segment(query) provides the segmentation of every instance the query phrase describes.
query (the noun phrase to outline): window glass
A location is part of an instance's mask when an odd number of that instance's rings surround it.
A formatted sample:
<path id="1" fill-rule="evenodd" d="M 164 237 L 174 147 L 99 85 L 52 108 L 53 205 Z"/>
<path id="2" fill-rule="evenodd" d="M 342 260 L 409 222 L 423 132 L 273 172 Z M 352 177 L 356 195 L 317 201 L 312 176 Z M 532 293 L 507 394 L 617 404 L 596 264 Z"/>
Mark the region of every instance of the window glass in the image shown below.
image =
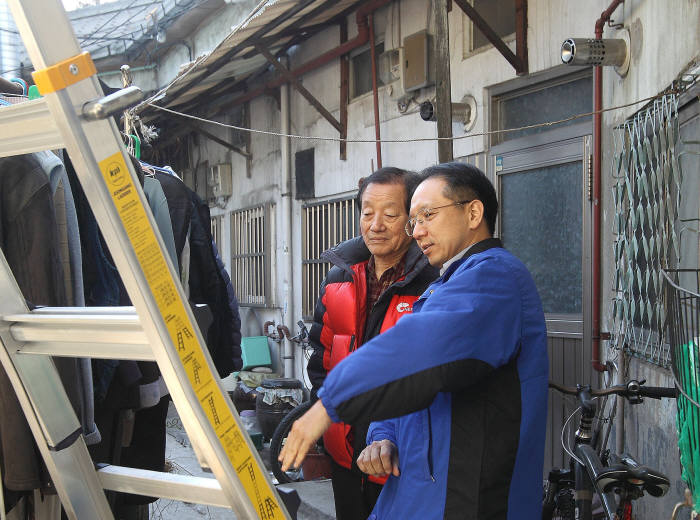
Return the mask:
<path id="1" fill-rule="evenodd" d="M 573 115 L 591 112 L 592 102 L 592 80 L 590 75 L 576 80 L 516 95 L 510 95 L 496 100 L 499 117 L 498 128 L 503 129 L 517 128 L 545 122 L 562 120 Z M 501 142 L 516 138 L 540 133 L 591 120 L 591 116 L 580 118 L 556 125 L 556 127 L 544 126 L 500 134 L 497 134 L 497 141 Z"/>
<path id="2" fill-rule="evenodd" d="M 352 84 L 352 97 L 358 97 L 372 90 L 371 53 L 369 47 L 367 49 L 351 58 Z M 384 52 L 384 42 L 375 45 L 375 58 Z M 377 83 L 379 87 L 384 84 L 381 79 L 381 75 L 377 69 Z M 379 64 L 382 61 L 378 60 Z"/>
<path id="3" fill-rule="evenodd" d="M 477 12 L 500 37 L 504 37 L 515 32 L 515 0 L 473 0 L 472 4 Z M 472 24 L 472 44 L 471 51 L 491 43 L 476 26 Z"/>
<path id="4" fill-rule="evenodd" d="M 506 248 L 523 261 L 532 274 L 542 301 L 545 313 L 570 314 L 582 312 L 582 178 L 581 161 L 535 169 L 501 176 L 501 236 Z"/>

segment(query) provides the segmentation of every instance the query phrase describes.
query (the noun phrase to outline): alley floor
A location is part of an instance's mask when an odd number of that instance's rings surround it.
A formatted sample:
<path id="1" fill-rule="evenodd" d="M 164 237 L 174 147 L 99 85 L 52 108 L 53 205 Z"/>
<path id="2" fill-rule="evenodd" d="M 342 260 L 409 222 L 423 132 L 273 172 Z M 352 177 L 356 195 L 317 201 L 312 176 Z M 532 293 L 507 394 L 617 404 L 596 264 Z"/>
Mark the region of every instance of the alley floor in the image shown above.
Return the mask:
<path id="1" fill-rule="evenodd" d="M 195 455 L 188 437 L 174 407 L 171 402 L 166 424 L 166 470 L 174 473 L 213 478 L 212 474 L 202 470 Z M 330 520 L 336 517 L 330 480 L 303 482 L 285 485 L 297 490 L 302 501 L 297 516 L 297 520 Z M 227 509 L 211 506 L 161 499 L 151 504 L 149 517 L 153 520 L 229 520 L 235 518 L 234 513 Z M 269 455 L 269 444 L 266 443 L 261 453 L 264 463 L 268 465 Z"/>

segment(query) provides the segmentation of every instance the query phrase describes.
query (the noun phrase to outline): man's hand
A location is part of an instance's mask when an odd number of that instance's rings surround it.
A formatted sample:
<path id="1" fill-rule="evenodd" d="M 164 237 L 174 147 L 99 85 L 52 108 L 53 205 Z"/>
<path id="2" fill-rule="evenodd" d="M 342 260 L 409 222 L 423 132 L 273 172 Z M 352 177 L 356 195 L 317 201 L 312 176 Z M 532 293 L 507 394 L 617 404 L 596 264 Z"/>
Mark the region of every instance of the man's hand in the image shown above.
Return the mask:
<path id="1" fill-rule="evenodd" d="M 314 444 L 328 428 L 332 422 L 320 399 L 300 418 L 294 422 L 278 459 L 282 463 L 281 466 L 282 471 L 287 471 L 289 467 L 299 468 L 309 450 Z"/>
<path id="2" fill-rule="evenodd" d="M 379 441 L 375 441 L 364 449 L 359 456 L 357 460 L 357 464 L 360 470 L 372 476 L 379 477 L 391 474 L 397 477 L 400 475 L 398 463 L 398 450 L 394 443 L 385 439 Z"/>

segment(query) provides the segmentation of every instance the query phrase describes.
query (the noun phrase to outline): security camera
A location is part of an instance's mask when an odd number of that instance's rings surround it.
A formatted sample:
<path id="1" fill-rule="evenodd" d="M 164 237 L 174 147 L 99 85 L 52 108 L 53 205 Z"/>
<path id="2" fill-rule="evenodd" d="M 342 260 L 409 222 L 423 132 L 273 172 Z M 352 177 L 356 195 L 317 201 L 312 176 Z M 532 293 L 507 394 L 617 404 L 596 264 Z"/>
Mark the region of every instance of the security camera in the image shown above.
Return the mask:
<path id="1" fill-rule="evenodd" d="M 472 108 L 469 103 L 452 103 L 451 105 L 453 121 L 458 121 L 464 124 L 468 124 L 471 120 Z M 436 112 L 435 107 L 431 101 L 425 101 L 420 104 L 420 116 L 425 121 L 437 121 Z"/>
<path id="2" fill-rule="evenodd" d="M 430 101 L 425 101 L 420 104 L 420 117 L 425 121 L 437 121 L 436 112 L 433 103 Z"/>
<path id="3" fill-rule="evenodd" d="M 564 64 L 569 65 L 602 66 L 609 66 L 622 67 L 629 61 L 628 52 L 628 43 L 623 39 L 600 39 L 568 38 L 562 43 L 561 50 L 561 59 Z"/>

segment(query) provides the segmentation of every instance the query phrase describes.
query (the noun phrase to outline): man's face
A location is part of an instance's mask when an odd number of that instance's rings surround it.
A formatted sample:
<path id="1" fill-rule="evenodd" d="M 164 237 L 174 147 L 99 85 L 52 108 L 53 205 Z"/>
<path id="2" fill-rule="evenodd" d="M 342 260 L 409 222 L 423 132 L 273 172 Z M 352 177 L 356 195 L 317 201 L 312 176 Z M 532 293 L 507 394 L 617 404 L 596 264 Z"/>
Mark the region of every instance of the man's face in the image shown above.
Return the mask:
<path id="1" fill-rule="evenodd" d="M 413 237 L 428 259 L 430 264 L 439 268 L 447 261 L 471 244 L 473 240 L 474 232 L 470 229 L 468 216 L 470 203 L 459 205 L 451 205 L 455 202 L 444 195 L 446 184 L 444 180 L 438 177 L 433 177 L 421 183 L 415 191 L 411 201 L 410 216 L 418 218 L 422 223 L 416 222 L 413 232 Z M 430 216 L 425 217 L 424 210 L 436 208 L 441 206 L 447 206 L 430 212 Z"/>
<path id="2" fill-rule="evenodd" d="M 386 184 L 370 183 L 363 192 L 360 222 L 362 237 L 370 252 L 379 260 L 398 261 L 410 246 L 411 238 L 406 235 L 404 228 L 408 218 L 405 207 L 406 194 L 404 184 Z"/>

